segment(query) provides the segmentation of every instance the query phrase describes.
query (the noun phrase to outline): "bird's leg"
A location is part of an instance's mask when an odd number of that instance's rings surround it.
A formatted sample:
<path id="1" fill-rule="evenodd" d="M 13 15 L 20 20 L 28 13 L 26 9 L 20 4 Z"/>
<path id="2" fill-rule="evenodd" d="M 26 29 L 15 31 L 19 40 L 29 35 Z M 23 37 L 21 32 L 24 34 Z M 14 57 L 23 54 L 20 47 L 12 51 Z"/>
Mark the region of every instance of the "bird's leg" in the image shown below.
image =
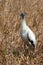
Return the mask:
<path id="1" fill-rule="evenodd" d="M 26 55 L 26 44 L 24 44 L 24 55 Z"/>
<path id="2" fill-rule="evenodd" d="M 31 50 L 30 52 L 30 65 L 31 63 Z"/>
<path id="3" fill-rule="evenodd" d="M 25 57 L 28 51 L 28 49 L 26 44 L 24 44 L 24 53 Z"/>

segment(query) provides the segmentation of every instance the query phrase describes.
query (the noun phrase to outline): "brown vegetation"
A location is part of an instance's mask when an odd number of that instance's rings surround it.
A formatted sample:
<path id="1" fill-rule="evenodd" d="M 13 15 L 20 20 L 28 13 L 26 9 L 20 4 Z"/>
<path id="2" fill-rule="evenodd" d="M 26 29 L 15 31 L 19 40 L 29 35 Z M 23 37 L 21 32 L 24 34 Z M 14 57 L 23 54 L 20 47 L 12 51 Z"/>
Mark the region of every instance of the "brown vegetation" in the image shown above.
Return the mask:
<path id="1" fill-rule="evenodd" d="M 0 65 L 43 65 L 43 0 L 0 0 Z M 21 12 L 25 12 L 26 14 L 26 18 L 28 26 L 35 32 L 37 39 L 37 46 L 36 51 L 37 49 L 36 54 L 34 51 L 32 56 L 32 53 L 30 56 L 30 51 L 28 48 L 28 52 L 26 56 L 24 56 L 24 49 L 23 45 L 24 43 L 21 38 L 20 35 L 20 28 L 21 20 L 19 18 L 21 17 L 19 16 Z"/>

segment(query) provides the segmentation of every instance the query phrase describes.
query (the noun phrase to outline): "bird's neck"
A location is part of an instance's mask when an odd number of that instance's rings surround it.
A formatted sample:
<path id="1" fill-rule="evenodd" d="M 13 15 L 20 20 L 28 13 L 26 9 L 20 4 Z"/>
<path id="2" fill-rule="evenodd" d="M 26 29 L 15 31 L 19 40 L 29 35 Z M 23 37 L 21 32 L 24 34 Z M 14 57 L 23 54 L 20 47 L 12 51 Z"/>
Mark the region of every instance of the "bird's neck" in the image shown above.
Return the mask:
<path id="1" fill-rule="evenodd" d="M 25 27 L 26 25 L 26 21 L 27 20 L 23 19 L 21 25 L 21 27 Z"/>

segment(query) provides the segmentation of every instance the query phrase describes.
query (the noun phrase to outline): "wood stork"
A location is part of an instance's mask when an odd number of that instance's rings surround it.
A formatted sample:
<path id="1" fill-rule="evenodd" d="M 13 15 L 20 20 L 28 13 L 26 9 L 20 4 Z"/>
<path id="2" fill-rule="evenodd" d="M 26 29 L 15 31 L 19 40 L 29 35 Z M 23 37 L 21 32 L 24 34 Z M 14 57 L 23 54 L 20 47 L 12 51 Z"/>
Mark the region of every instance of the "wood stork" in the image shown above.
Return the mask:
<path id="1" fill-rule="evenodd" d="M 21 13 L 20 16 L 22 18 L 21 27 L 21 31 L 20 32 L 21 38 L 29 42 L 29 44 L 35 48 L 36 48 L 36 36 L 34 32 L 28 27 L 26 23 L 25 14 L 23 13 Z"/>

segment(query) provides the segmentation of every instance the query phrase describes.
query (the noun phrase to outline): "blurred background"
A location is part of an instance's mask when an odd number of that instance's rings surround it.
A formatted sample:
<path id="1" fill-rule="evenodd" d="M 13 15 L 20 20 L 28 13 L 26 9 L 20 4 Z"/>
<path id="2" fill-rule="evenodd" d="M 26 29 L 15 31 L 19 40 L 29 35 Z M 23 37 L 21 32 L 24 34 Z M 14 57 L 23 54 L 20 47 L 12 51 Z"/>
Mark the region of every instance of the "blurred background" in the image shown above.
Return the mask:
<path id="1" fill-rule="evenodd" d="M 0 65 L 43 65 L 43 0 L 0 0 Z M 37 49 L 36 47 L 37 52 L 35 53 L 34 51 L 32 56 L 31 54 L 30 56 L 30 51 L 28 48 L 28 53 L 27 53 L 25 57 L 24 55 L 24 43 L 20 36 L 20 25 L 22 21 L 20 19 L 20 13 L 23 12 L 26 14 L 26 21 L 28 22 L 26 22 L 28 26 L 32 29 L 32 32 L 33 30 L 36 35 L 37 39 Z"/>

